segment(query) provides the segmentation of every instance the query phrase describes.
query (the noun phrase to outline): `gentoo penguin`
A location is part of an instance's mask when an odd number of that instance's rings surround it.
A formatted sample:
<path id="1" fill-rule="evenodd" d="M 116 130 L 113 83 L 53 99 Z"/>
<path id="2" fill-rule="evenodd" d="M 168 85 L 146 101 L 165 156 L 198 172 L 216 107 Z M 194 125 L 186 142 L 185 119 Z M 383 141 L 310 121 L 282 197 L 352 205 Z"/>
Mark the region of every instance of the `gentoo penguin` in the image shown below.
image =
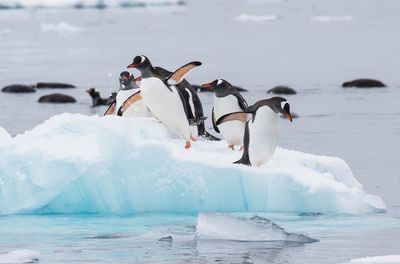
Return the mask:
<path id="1" fill-rule="evenodd" d="M 205 119 L 202 104 L 198 95 L 195 88 L 184 78 L 179 84 L 175 85 L 179 90 L 183 96 L 188 114 L 188 119 L 194 119 L 192 118 L 201 119 Z M 209 140 L 215 141 L 219 141 L 221 139 L 212 135 L 206 131 L 204 122 L 198 122 L 198 126 L 190 126 L 192 135 L 195 139 L 196 137 L 201 136 Z M 160 67 L 154 67 L 162 76 L 166 78 L 173 73 L 169 71 Z"/>
<path id="2" fill-rule="evenodd" d="M 197 119 L 188 119 L 188 111 L 186 107 L 185 100 L 176 85 L 180 83 L 189 72 L 194 68 L 201 65 L 201 63 L 196 61 L 188 63 L 178 69 L 172 74 L 166 78 L 161 75 L 152 65 L 150 61 L 147 57 L 142 55 L 143 56 L 136 56 L 131 64 L 126 67 L 131 68 L 137 68 L 141 73 L 141 95 L 145 103 L 155 117 L 163 123 L 169 130 L 178 134 L 186 141 L 185 148 L 190 148 L 191 146 L 190 139 L 195 140 L 191 132 L 190 125 L 197 125 Z"/>
<path id="3" fill-rule="evenodd" d="M 245 123 L 244 144 L 244 150 L 241 159 L 235 162 L 237 163 L 254 166 L 260 166 L 268 162 L 273 155 L 277 145 L 279 129 L 279 113 L 281 113 L 292 123 L 292 117 L 290 113 L 290 106 L 287 100 L 281 97 L 272 97 L 272 98 L 259 101 L 246 109 L 248 110 L 239 112 L 226 114 L 217 120 L 216 124 L 219 125 L 225 122 L 234 120 L 235 121 L 239 120 Z"/>
<path id="4" fill-rule="evenodd" d="M 103 105 L 109 105 L 115 102 L 116 98 L 116 93 L 114 93 L 108 98 L 103 98 L 100 96 L 100 92 L 98 91 L 94 88 L 91 88 L 86 91 L 90 96 L 92 99 L 92 105 L 93 107 Z"/>
<path id="5" fill-rule="evenodd" d="M 244 122 L 237 121 L 233 121 L 228 123 L 217 125 L 215 121 L 222 116 L 234 112 L 245 111 L 247 107 L 247 104 L 245 100 L 237 90 L 230 83 L 222 79 L 218 79 L 208 84 L 203 84 L 202 87 L 206 89 L 212 89 L 215 91 L 214 98 L 214 106 L 212 110 L 212 121 L 215 132 L 221 133 L 224 138 L 227 142 L 230 148 L 233 150 L 235 145 L 243 146 L 243 138 L 245 126 Z"/>
<path id="6" fill-rule="evenodd" d="M 144 103 L 140 94 L 140 88 L 136 84 L 134 76 L 126 71 L 120 73 L 119 81 L 120 83 L 120 88 L 116 95 L 116 99 L 115 104 L 110 105 L 105 114 L 106 115 L 110 115 L 114 114 L 119 116 L 130 117 L 144 117 L 151 116 L 145 104 Z"/>

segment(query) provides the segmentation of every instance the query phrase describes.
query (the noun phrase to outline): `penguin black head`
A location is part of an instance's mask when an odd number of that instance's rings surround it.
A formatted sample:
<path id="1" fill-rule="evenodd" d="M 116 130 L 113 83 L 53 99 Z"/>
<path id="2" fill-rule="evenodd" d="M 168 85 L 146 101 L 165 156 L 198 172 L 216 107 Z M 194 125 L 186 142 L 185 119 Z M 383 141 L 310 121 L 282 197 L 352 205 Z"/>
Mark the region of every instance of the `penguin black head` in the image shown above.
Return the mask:
<path id="1" fill-rule="evenodd" d="M 271 109 L 277 113 L 282 113 L 291 123 L 292 121 L 292 117 L 290 113 L 290 107 L 289 103 L 285 98 L 279 97 L 273 97 L 267 100 L 269 101 L 268 105 L 272 108 Z"/>
<path id="2" fill-rule="evenodd" d="M 95 98 L 99 98 L 100 96 L 99 92 L 94 89 L 96 88 L 91 88 L 86 91 L 91 97 L 95 99 Z"/>
<path id="3" fill-rule="evenodd" d="M 151 65 L 149 60 L 146 56 L 142 55 L 138 56 L 136 56 L 131 64 L 126 67 L 129 68 L 137 68 L 139 70 L 147 68 L 150 64 Z"/>
<path id="4" fill-rule="evenodd" d="M 120 73 L 120 79 L 128 79 L 131 75 L 128 71 L 124 71 Z"/>
<path id="5" fill-rule="evenodd" d="M 237 90 L 227 81 L 223 79 L 217 79 L 210 83 L 204 84 L 202 86 L 203 89 L 213 89 L 217 97 L 222 97 L 227 95 Z"/>

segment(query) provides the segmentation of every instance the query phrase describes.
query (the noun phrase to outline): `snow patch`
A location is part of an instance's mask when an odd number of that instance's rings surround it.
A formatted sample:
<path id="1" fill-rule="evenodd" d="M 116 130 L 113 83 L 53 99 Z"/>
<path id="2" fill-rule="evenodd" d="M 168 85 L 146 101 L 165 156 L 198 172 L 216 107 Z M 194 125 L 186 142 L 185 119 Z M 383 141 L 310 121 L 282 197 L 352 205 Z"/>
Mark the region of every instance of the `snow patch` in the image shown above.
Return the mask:
<path id="1" fill-rule="evenodd" d="M 357 259 L 353 259 L 349 262 L 347 263 L 360 263 L 379 264 L 399 264 L 400 262 L 400 255 L 387 255 L 383 256 L 378 256 L 361 258 Z"/>
<path id="2" fill-rule="evenodd" d="M 69 34 L 71 33 L 83 31 L 83 28 L 75 26 L 72 25 L 65 22 L 58 22 L 56 23 L 41 23 L 41 31 L 46 32 L 55 32 L 61 34 Z"/>
<path id="3" fill-rule="evenodd" d="M 22 249 L 18 250 L 14 250 L 9 252 L 5 254 L 0 254 L 0 264 L 3 263 L 11 264 L 16 263 L 33 263 L 38 261 L 40 256 L 38 252 L 26 249 Z"/>
<path id="4" fill-rule="evenodd" d="M 0 128 L 0 146 L 4 145 L 10 141 L 11 140 L 11 136 L 10 135 L 6 130 L 1 127 Z"/>
<path id="5" fill-rule="evenodd" d="M 198 237 L 202 239 L 218 239 L 225 240 L 248 241 L 281 241 L 307 243 L 316 242 L 318 241 L 316 240 L 301 234 L 289 233 L 279 226 L 268 219 L 257 216 L 255 216 L 249 219 L 231 216 L 232 215 L 221 213 L 201 213 L 198 217 L 198 221 L 196 229 Z"/>
<path id="6" fill-rule="evenodd" d="M 354 17 L 346 15 L 344 16 L 316 16 L 311 18 L 312 21 L 321 22 L 341 22 L 352 21 Z"/>
<path id="7" fill-rule="evenodd" d="M 235 17 L 235 20 L 240 21 L 247 21 L 258 22 L 275 21 L 279 19 L 279 16 L 273 15 L 256 15 L 242 14 Z"/>
<path id="8" fill-rule="evenodd" d="M 266 166 L 259 168 L 231 164 L 241 156 L 240 151 L 230 151 L 224 142 L 197 140 L 189 150 L 184 150 L 184 141 L 173 137 L 162 124 L 151 118 L 130 118 L 87 116 L 79 114 L 61 114 L 53 117 L 32 130 L 11 138 L 3 133 L 8 142 L 0 147 L 0 214 L 37 213 L 84 213 L 129 214 L 143 212 L 161 212 L 190 213 L 210 211 L 229 212 L 309 212 L 363 214 L 385 210 L 385 205 L 379 197 L 367 194 L 353 175 L 347 164 L 340 158 L 319 156 L 278 148 L 274 156 Z"/>

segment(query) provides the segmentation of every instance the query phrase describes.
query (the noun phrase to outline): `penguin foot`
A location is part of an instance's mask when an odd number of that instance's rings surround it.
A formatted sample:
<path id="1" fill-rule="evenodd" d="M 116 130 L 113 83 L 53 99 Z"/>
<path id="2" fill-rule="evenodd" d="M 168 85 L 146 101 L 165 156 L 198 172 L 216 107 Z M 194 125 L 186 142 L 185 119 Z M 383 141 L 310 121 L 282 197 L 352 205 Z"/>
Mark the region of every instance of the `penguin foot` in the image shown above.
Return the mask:
<path id="1" fill-rule="evenodd" d="M 234 144 L 230 144 L 230 145 L 227 146 L 232 150 L 234 150 Z"/>
<path id="2" fill-rule="evenodd" d="M 197 139 L 198 138 L 196 138 L 191 135 L 190 138 L 191 140 L 195 142 Z"/>
<path id="3" fill-rule="evenodd" d="M 186 141 L 185 148 L 185 149 L 189 149 L 191 146 L 191 145 L 190 141 Z"/>

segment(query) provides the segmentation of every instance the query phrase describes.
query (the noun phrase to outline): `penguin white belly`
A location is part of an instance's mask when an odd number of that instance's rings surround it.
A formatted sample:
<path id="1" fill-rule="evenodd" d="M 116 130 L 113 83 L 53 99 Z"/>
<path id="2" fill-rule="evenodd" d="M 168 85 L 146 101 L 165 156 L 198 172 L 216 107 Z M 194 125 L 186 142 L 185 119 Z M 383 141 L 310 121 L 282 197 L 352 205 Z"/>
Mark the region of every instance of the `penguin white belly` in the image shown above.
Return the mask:
<path id="1" fill-rule="evenodd" d="M 243 138 L 245 126 L 245 123 L 240 121 L 230 121 L 219 125 L 218 124 L 218 128 L 224 138 L 229 144 L 238 145 L 243 145 Z M 214 112 L 216 121 L 222 116 L 229 113 L 243 111 L 239 106 L 238 101 L 236 97 L 232 95 L 230 95 L 220 98 L 214 96 Z"/>
<path id="2" fill-rule="evenodd" d="M 149 78 L 143 78 L 141 82 L 141 95 L 145 103 L 155 117 L 161 121 L 172 132 L 178 133 L 180 135 L 186 140 L 190 140 L 190 129 L 180 96 L 177 90 L 174 86 L 171 85 L 172 93 L 159 78 L 151 77 Z"/>
<path id="3" fill-rule="evenodd" d="M 275 151 L 277 145 L 279 129 L 279 116 L 272 109 L 267 106 L 263 106 L 257 110 L 254 122 L 253 123 L 251 119 L 249 122 L 249 145 L 248 149 L 249 159 L 252 166 L 260 166 L 268 162 L 272 157 Z"/>
<path id="4" fill-rule="evenodd" d="M 129 90 L 119 90 L 116 96 L 116 108 L 117 112 L 118 110 L 126 100 L 128 98 L 132 95 L 138 91 L 138 89 L 131 89 Z"/>

